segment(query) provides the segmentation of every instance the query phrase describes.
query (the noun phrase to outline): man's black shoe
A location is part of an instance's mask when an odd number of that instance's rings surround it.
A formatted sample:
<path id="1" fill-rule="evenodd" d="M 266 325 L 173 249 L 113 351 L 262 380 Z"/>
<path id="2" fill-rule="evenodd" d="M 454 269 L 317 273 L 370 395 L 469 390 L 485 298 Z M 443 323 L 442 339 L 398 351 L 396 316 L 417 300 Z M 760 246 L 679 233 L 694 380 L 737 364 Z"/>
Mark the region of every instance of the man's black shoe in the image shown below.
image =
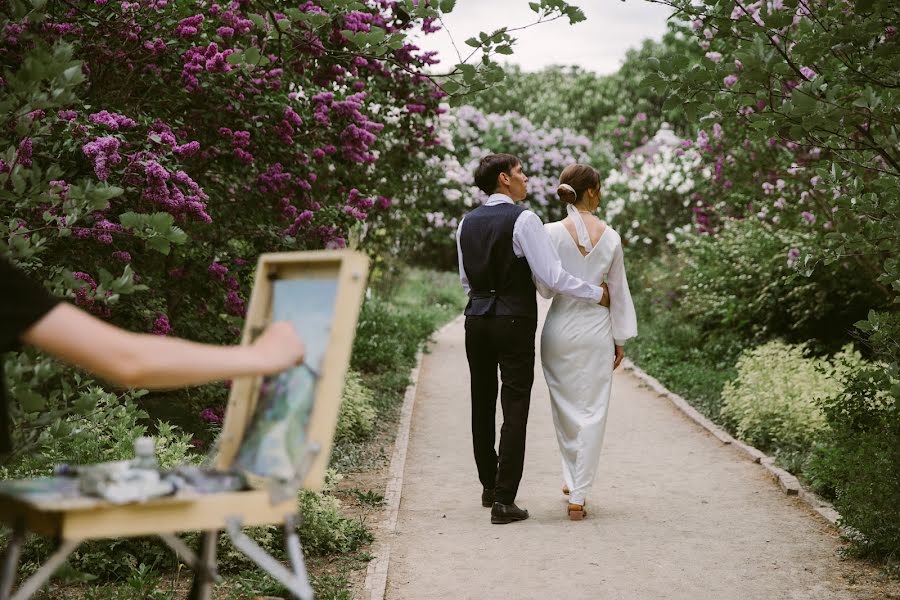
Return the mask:
<path id="1" fill-rule="evenodd" d="M 494 505 L 495 491 L 492 489 L 484 488 L 481 496 L 482 506 L 490 508 Z"/>
<path id="2" fill-rule="evenodd" d="M 496 501 L 493 505 L 491 513 L 491 524 L 507 524 L 512 522 L 525 520 L 529 518 L 529 514 L 527 510 L 521 509 L 513 503 L 509 504 L 503 504 Z"/>

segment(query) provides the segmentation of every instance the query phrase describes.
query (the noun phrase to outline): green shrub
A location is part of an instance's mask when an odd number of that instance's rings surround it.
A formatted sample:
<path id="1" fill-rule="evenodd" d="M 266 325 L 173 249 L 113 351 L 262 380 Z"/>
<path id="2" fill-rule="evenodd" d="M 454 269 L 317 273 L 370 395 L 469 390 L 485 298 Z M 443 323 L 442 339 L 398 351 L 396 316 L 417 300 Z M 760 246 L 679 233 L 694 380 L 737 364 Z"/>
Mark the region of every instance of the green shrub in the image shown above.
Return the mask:
<path id="1" fill-rule="evenodd" d="M 887 558 L 900 556 L 900 436 L 900 372 L 896 365 L 864 368 L 856 371 L 845 368 L 843 373 L 838 373 L 840 390 L 823 400 L 821 404 L 829 430 L 814 453 L 806 473 L 817 490 L 830 498 L 841 515 L 843 524 L 851 526 L 863 534 L 863 538 L 853 540 L 857 550 L 864 554 Z"/>
<path id="2" fill-rule="evenodd" d="M 694 320 L 685 316 L 680 306 L 680 280 L 678 276 L 682 265 L 677 257 L 663 255 L 651 260 L 637 260 L 629 263 L 630 279 L 638 317 L 639 336 L 626 343 L 625 354 L 669 389 L 683 396 L 705 415 L 714 420 L 719 420 L 722 387 L 735 376 L 734 364 L 747 342 L 729 329 L 705 330 Z"/>
<path id="3" fill-rule="evenodd" d="M 47 441 L 38 454 L 19 455 L 16 460 L 0 467 L 0 479 L 25 478 L 49 475 L 55 465 L 62 463 L 77 465 L 126 459 L 134 457 L 133 442 L 138 437 L 148 435 L 147 414 L 131 402 L 95 386 L 88 391 L 93 397 L 94 412 L 82 415 L 72 415 L 61 420 L 61 429 L 68 433 Z M 159 420 L 153 435 L 156 441 L 158 458 L 162 467 L 198 462 L 200 457 L 192 453 L 191 436 L 181 432 L 175 427 Z"/>
<path id="4" fill-rule="evenodd" d="M 402 311 L 393 306 L 388 300 L 374 296 L 366 301 L 362 308 L 358 323 L 351 361 L 351 367 L 355 370 L 368 374 L 376 374 L 402 371 L 405 372 L 414 366 L 417 352 L 421 344 L 433 332 L 428 318 L 419 311 Z"/>
<path id="5" fill-rule="evenodd" d="M 336 441 L 359 441 L 365 439 L 372 433 L 377 412 L 373 405 L 374 399 L 373 393 L 362 382 L 358 373 L 349 371 L 346 379 L 342 396 L 342 401 L 336 431 Z"/>
<path id="6" fill-rule="evenodd" d="M 58 428 L 69 433 L 58 437 L 53 437 L 40 445 L 41 450 L 38 454 L 20 455 L 14 461 L 0 467 L 0 479 L 47 476 L 58 463 L 85 464 L 133 458 L 133 439 L 150 433 L 146 424 L 147 415 L 132 402 L 96 387 L 87 387 L 80 390 L 81 397 L 89 396 L 94 409 L 88 414 L 73 414 L 61 420 Z M 143 564 L 149 567 L 174 567 L 177 563 L 170 550 L 161 542 L 153 538 L 127 538 L 112 540 L 98 540 L 82 544 L 70 558 L 65 579 L 79 580 L 88 577 L 104 581 L 121 580 L 133 580 Z M 190 437 L 165 422 L 159 422 L 154 433 L 157 445 L 157 453 L 161 466 L 168 467 L 178 464 L 197 463 L 199 457 L 191 452 Z M 52 540 L 36 536 L 29 537 L 23 552 L 23 572 L 31 572 L 51 554 L 55 547 Z"/>
<path id="7" fill-rule="evenodd" d="M 833 374 L 859 368 L 862 364 L 861 355 L 848 346 L 836 356 L 833 364 L 826 359 L 810 357 L 806 345 L 790 345 L 776 341 L 745 351 L 737 361 L 737 379 L 725 384 L 722 395 L 723 399 L 721 414 L 726 425 L 736 432 L 737 437 L 763 450 L 803 451 L 811 448 L 826 425 L 825 416 L 817 400 L 840 393 L 841 383 Z"/>
<path id="8" fill-rule="evenodd" d="M 812 241 L 809 233 L 775 228 L 756 219 L 726 221 L 717 236 L 695 234 L 685 236 L 677 246 L 685 262 L 682 272 L 682 308 L 689 317 L 706 329 L 729 328 L 742 336 L 762 341 L 781 336 L 791 342 L 809 342 L 824 350 L 834 351 L 847 342 L 854 323 L 864 318 L 870 307 L 883 303 L 883 297 L 863 271 L 850 260 L 836 262 L 825 269 L 819 268 L 804 276 L 788 263 L 791 248 L 805 249 Z"/>

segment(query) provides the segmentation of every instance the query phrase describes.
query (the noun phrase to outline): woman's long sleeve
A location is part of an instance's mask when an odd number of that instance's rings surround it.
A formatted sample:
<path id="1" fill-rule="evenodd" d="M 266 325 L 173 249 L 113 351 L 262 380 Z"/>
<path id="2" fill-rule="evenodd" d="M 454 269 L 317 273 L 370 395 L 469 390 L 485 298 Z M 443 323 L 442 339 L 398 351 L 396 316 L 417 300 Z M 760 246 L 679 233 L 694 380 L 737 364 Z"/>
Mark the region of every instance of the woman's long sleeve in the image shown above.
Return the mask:
<path id="1" fill-rule="evenodd" d="M 608 284 L 610 296 L 610 315 L 613 338 L 616 345 L 623 345 L 626 340 L 637 335 L 637 321 L 634 305 L 628 284 L 624 264 L 624 255 L 621 243 L 618 243 L 615 249 L 608 276 Z"/>

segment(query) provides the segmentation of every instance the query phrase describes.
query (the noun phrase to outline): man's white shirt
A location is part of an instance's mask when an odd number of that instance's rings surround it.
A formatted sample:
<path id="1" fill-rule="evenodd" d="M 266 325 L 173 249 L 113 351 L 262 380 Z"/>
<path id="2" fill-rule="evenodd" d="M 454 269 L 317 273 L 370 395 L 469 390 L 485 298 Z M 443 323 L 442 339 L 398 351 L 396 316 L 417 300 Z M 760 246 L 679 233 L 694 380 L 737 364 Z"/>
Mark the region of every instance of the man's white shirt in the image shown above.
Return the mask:
<path id="1" fill-rule="evenodd" d="M 588 283 L 573 276 L 563 269 L 558 255 L 539 217 L 531 210 L 524 210 L 517 219 L 514 225 L 512 240 L 513 251 L 516 257 L 526 258 L 533 275 L 538 282 L 556 293 L 599 303 L 603 294 L 603 288 Z M 465 220 L 463 217 L 458 226 L 456 239 L 457 245 L 460 279 L 467 296 L 470 290 L 469 282 L 464 269 L 463 256 L 460 241 L 462 228 Z M 502 203 L 514 204 L 511 198 L 503 194 L 492 194 L 484 206 L 491 206 Z"/>

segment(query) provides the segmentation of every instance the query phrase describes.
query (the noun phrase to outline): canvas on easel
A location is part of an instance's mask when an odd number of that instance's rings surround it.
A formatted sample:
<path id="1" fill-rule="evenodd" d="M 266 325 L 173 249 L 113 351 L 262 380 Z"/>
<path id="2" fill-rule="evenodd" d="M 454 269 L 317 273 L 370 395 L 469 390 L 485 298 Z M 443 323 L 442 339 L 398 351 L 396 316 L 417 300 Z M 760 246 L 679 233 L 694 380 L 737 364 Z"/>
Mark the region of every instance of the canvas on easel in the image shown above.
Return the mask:
<path id="1" fill-rule="evenodd" d="M 280 582 L 298 599 L 312 597 L 296 532 L 296 492 L 301 488 L 320 490 L 329 459 L 358 315 L 366 285 L 368 258 L 357 252 L 344 250 L 264 254 L 259 258 L 241 344 L 250 344 L 272 321 L 291 320 L 306 346 L 304 363 L 275 376 L 237 379 L 233 382 L 223 429 L 208 467 L 192 474 L 211 486 L 179 489 L 174 495 L 121 505 L 85 495 L 73 481 L 60 478 L 36 481 L 0 482 L 0 519 L 14 528 L 0 574 L 0 600 L 25 600 L 37 592 L 72 551 L 88 539 L 157 535 L 196 571 L 190 599 L 208 600 L 216 575 L 215 549 L 219 531 L 224 529 L 236 547 Z M 58 551 L 12 594 L 19 554 L 27 530 L 59 539 Z M 290 568 L 284 567 L 241 532 L 242 526 L 283 524 Z M 174 533 L 195 530 L 203 531 L 200 556 L 195 555 Z M 238 488 L 215 487 L 215 482 L 240 482 Z"/>

